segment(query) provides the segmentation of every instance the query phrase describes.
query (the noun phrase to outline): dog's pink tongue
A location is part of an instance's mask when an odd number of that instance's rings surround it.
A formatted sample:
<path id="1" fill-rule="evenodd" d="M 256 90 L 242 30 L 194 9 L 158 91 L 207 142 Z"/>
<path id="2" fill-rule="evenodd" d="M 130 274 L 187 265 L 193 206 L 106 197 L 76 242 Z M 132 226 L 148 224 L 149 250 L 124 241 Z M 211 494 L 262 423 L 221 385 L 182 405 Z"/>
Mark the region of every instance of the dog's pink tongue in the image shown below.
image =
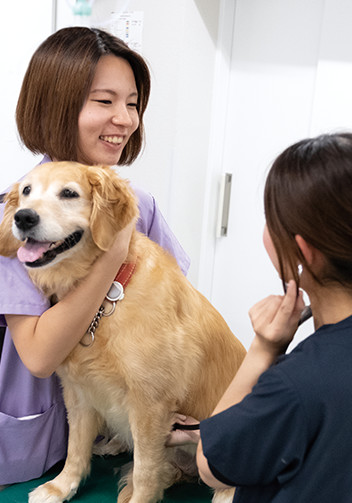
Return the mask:
<path id="1" fill-rule="evenodd" d="M 29 241 L 17 251 L 17 256 L 20 262 L 33 262 L 40 258 L 45 252 L 49 249 L 51 242 L 45 242 Z"/>

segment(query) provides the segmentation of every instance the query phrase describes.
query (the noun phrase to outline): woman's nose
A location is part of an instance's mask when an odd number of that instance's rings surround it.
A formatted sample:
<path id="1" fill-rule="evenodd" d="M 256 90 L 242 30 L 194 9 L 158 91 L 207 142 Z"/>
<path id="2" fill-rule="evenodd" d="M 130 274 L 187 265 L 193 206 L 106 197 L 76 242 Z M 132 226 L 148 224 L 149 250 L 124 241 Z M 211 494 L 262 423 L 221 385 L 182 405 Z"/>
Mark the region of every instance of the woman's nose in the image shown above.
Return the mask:
<path id="1" fill-rule="evenodd" d="M 112 121 L 114 125 L 118 125 L 131 126 L 133 122 L 131 117 L 126 107 L 120 107 L 116 108 L 112 117 Z"/>

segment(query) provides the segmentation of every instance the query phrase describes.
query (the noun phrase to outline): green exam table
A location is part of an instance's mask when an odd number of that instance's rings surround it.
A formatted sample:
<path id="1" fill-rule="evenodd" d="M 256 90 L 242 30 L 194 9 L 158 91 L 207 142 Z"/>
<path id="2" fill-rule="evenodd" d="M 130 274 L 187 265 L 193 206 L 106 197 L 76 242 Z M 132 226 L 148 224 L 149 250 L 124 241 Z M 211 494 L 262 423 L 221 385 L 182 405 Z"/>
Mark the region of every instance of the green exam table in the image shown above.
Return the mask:
<path id="1" fill-rule="evenodd" d="M 75 503 L 116 503 L 117 499 L 117 487 L 119 476 L 118 472 L 120 468 L 132 459 L 126 454 L 122 454 L 117 456 L 101 457 L 93 457 L 91 474 L 84 483 L 82 483 L 76 495 L 71 501 Z M 212 492 L 208 487 L 201 483 L 185 483 L 173 486 L 165 492 L 163 503 L 210 503 L 212 498 Z M 37 479 L 7 487 L 0 492 L 0 503 L 28 503 L 28 493 L 36 487 L 53 478 L 59 473 L 62 467 L 62 463 L 57 465 L 39 479 Z"/>

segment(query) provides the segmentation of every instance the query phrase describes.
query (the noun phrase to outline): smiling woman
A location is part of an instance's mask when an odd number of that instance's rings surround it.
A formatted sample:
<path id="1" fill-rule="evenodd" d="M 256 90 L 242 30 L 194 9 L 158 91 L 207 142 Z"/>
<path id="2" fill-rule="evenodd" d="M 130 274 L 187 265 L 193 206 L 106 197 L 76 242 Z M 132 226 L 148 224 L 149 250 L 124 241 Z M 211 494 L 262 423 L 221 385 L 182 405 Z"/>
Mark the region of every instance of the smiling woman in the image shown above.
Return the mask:
<path id="1" fill-rule="evenodd" d="M 149 99 L 150 87 L 150 76 L 148 67 L 141 56 L 127 47 L 122 41 L 101 30 L 77 27 L 59 30 L 42 43 L 33 56 L 25 75 L 16 111 L 17 125 L 20 136 L 24 144 L 34 153 L 47 154 L 51 160 L 68 160 L 92 163 L 105 163 L 91 149 L 100 142 L 109 143 L 108 138 L 117 138 L 117 143 L 125 143 L 111 164 L 129 164 L 135 160 L 140 151 L 144 136 L 143 116 Z M 85 134 L 89 135 L 90 156 L 84 149 L 87 148 Z M 94 127 L 88 127 L 91 120 Z M 81 135 L 81 125 L 84 130 Z"/>
<path id="2" fill-rule="evenodd" d="M 50 224 L 50 233 L 32 234 L 36 218 L 29 204 L 24 205 L 18 215 L 14 230 L 20 240 L 27 239 L 18 256 L 0 257 L 0 325 L 7 327 L 0 363 L 0 484 L 9 484 L 39 477 L 55 463 L 66 456 L 67 442 L 67 423 L 61 388 L 54 372 L 83 337 L 126 257 L 133 226 L 132 223 L 118 233 L 114 242 L 110 236 L 106 236 L 105 251 L 91 267 L 85 281 L 54 305 L 33 286 L 23 264 L 32 268 L 62 256 L 68 247 L 82 245 L 81 228 L 68 228 L 59 233 L 61 217 L 68 206 L 84 204 L 84 199 L 73 184 L 62 185 L 56 184 L 53 195 L 61 205 Z M 90 164 L 131 164 L 140 153 L 144 136 L 143 117 L 148 101 L 150 89 L 150 77 L 148 67 L 141 56 L 128 48 L 122 41 L 101 30 L 78 27 L 61 29 L 44 41 L 33 55 L 23 81 L 16 111 L 17 126 L 22 143 L 32 152 L 44 154 L 43 163 L 53 161 L 79 161 Z M 174 256 L 185 274 L 189 268 L 189 259 L 166 223 L 152 196 L 139 188 L 133 187 L 138 200 L 139 216 L 136 229 L 146 234 Z M 45 209 L 45 203 L 39 189 L 26 182 L 21 197 L 28 202 L 37 197 Z M 0 220 L 3 219 L 5 204 L 0 204 Z M 3 247 L 10 238 L 5 234 L 1 239 Z"/>

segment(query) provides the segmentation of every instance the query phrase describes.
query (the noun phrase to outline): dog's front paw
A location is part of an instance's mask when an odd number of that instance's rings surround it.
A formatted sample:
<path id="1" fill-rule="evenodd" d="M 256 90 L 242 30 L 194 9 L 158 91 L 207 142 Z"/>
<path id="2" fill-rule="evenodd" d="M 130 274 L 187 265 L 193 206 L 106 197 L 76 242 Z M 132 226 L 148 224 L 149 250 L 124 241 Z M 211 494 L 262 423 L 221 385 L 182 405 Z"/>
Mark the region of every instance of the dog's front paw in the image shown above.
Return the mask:
<path id="1" fill-rule="evenodd" d="M 49 482 L 38 487 L 29 494 L 28 503 L 61 503 L 70 499 L 74 496 L 77 491 L 77 488 L 73 488 L 68 491 L 64 491 L 60 489 L 57 485 L 51 482 Z"/>

